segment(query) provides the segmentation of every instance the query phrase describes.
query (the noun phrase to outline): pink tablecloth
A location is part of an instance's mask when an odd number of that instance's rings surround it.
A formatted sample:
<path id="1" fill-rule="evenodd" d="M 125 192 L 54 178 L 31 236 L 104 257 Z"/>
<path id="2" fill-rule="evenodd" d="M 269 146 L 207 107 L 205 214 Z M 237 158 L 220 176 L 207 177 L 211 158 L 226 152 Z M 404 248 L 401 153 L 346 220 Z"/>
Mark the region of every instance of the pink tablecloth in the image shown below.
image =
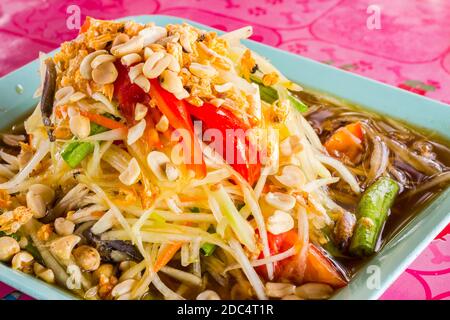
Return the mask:
<path id="1" fill-rule="evenodd" d="M 262 0 L 254 1 L 224 0 L 179 0 L 175 1 L 157 0 L 86 0 L 82 1 L 68 0 L 2 0 L 0 6 L 0 74 L 3 75 L 36 58 L 39 51 L 47 52 L 57 47 L 61 41 L 71 39 L 77 34 L 75 13 L 81 12 L 81 21 L 88 15 L 99 18 L 110 19 L 124 16 L 156 13 L 184 17 L 224 30 L 230 30 L 246 25 L 253 25 L 255 32 L 253 39 L 353 72 L 370 77 L 450 104 L 450 0 Z M 381 298 L 385 299 L 450 299 L 450 230 L 448 226 L 400 277 Z M 12 293 L 13 289 L 0 284 L 0 297 Z M 11 299 L 19 297 L 19 292 L 6 296 Z"/>

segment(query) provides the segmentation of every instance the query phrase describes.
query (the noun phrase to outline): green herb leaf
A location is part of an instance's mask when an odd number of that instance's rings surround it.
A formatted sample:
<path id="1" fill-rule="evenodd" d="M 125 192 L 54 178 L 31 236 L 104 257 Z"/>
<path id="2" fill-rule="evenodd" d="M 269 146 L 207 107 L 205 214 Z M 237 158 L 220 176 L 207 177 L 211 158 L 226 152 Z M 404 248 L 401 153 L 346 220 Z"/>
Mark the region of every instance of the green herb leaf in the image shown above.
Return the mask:
<path id="1" fill-rule="evenodd" d="M 18 233 L 6 234 L 5 232 L 1 231 L 0 232 L 0 237 L 7 236 L 8 236 L 16 240 L 17 241 L 21 240 L 20 239 L 20 235 L 16 234 Z"/>

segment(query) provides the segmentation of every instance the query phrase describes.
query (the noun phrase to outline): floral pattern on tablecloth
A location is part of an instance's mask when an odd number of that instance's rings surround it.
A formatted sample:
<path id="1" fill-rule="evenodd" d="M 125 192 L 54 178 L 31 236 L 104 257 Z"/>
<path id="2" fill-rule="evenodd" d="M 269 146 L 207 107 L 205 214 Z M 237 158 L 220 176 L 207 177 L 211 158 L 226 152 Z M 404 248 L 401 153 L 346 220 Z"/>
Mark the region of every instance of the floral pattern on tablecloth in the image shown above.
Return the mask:
<path id="1" fill-rule="evenodd" d="M 450 104 L 450 13 L 450 0 L 379 0 L 375 2 L 381 9 L 381 30 L 370 30 L 366 26 L 369 6 L 374 2 L 370 0 L 259 0 L 255 1 L 223 0 L 179 0 L 175 1 L 159 0 L 3 0 L 0 4 L 0 40 L 3 45 L 0 49 L 0 76 L 5 74 L 36 58 L 39 51 L 47 52 L 57 47 L 61 41 L 73 38 L 78 32 L 67 28 L 68 7 L 75 5 L 81 9 L 82 19 L 87 15 L 99 18 L 110 19 L 131 15 L 160 14 L 184 17 L 223 30 L 230 30 L 249 24 L 255 28 L 252 39 L 359 74 Z M 401 276 L 382 297 L 382 299 L 450 299 L 450 226 L 442 232 Z M 0 284 L 0 297 L 7 299 L 29 299 L 10 287 Z"/>

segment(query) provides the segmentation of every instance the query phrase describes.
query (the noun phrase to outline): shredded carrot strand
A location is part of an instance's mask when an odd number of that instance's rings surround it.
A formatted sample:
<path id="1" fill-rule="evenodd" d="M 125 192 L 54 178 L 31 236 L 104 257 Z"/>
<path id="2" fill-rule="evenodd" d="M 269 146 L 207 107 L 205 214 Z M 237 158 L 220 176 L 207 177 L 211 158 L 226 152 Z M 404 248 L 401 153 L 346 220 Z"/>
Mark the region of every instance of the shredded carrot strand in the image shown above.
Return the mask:
<path id="1" fill-rule="evenodd" d="M 79 33 L 80 34 L 81 34 L 85 32 L 89 29 L 90 25 L 90 19 L 91 19 L 90 17 L 86 17 L 85 21 L 81 27 Z"/>
<path id="2" fill-rule="evenodd" d="M 91 121 L 97 124 L 107 128 L 110 129 L 126 129 L 127 127 L 123 124 L 119 122 L 106 117 L 99 114 L 97 114 L 85 111 L 80 111 L 80 114 L 86 117 Z"/>
<path id="3" fill-rule="evenodd" d="M 154 267 L 155 272 L 157 272 L 163 267 L 169 263 L 170 261 L 181 247 L 182 246 L 184 242 L 180 241 L 170 244 L 157 258 L 157 260 Z M 191 226 L 192 224 L 193 223 L 187 222 L 183 224 L 186 226 Z"/>
<path id="4" fill-rule="evenodd" d="M 171 260 L 181 247 L 183 243 L 184 242 L 175 242 L 167 247 L 162 253 L 158 256 L 154 266 L 154 272 L 158 272 L 161 268 L 168 264 L 170 260 Z"/>
<path id="5" fill-rule="evenodd" d="M 205 196 L 192 196 L 180 195 L 179 198 L 181 202 L 188 202 L 201 201 L 205 201 L 209 199 Z"/>

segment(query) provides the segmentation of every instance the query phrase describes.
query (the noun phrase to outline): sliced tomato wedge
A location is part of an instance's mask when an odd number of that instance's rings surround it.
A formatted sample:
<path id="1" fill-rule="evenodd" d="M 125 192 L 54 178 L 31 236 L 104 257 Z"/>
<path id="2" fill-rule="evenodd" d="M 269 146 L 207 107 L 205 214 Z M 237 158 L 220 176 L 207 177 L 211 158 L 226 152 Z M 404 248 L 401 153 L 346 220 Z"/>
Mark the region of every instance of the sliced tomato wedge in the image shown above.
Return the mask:
<path id="1" fill-rule="evenodd" d="M 268 241 L 269 249 L 271 256 L 284 252 L 296 245 L 298 241 L 298 236 L 296 232 L 291 230 L 287 232 L 277 235 L 267 232 Z M 283 273 L 283 266 L 293 260 L 290 258 L 288 258 L 274 263 L 274 274 L 275 278 L 279 278 Z M 260 266 L 256 268 L 256 269 L 259 274 L 263 276 L 267 279 L 268 278 L 267 271 L 265 266 Z M 260 252 L 259 260 L 264 258 L 263 252 Z"/>
<path id="2" fill-rule="evenodd" d="M 362 146 L 364 135 L 360 121 L 355 123 L 352 123 L 340 128 L 326 141 L 324 145 L 329 153 L 334 156 L 340 158 L 344 156 L 353 162 L 360 155 L 363 149 Z"/>
<path id="3" fill-rule="evenodd" d="M 309 244 L 309 248 L 307 258 L 306 269 L 304 275 L 304 282 L 316 282 L 325 283 L 337 288 L 345 286 L 348 282 L 346 278 L 343 274 L 333 262 L 325 255 L 323 251 L 313 244 Z"/>
<path id="4" fill-rule="evenodd" d="M 141 103 L 146 105 L 149 103 L 150 99 L 149 95 L 142 90 L 139 86 L 131 82 L 128 75 L 128 68 L 122 65 L 123 64 L 119 60 L 114 63 L 118 72 L 118 76 L 114 84 L 114 94 L 117 99 L 119 103 L 119 109 L 121 113 L 125 118 L 129 125 L 133 125 L 135 121 L 134 116 L 135 108 L 137 103 Z"/>
<path id="5" fill-rule="evenodd" d="M 308 251 L 306 261 L 306 267 L 296 266 L 299 255 L 295 255 L 274 263 L 274 277 L 276 281 L 287 279 L 300 284 L 300 282 L 316 282 L 325 283 L 337 288 L 345 286 L 348 282 L 346 276 L 342 271 L 331 259 L 327 257 L 323 250 L 311 243 L 308 246 Z M 271 255 L 279 254 L 295 246 L 298 242 L 298 236 L 296 230 L 292 230 L 278 235 L 272 234 L 268 231 L 268 238 L 270 251 Z M 259 274 L 267 279 L 267 273 L 265 265 L 255 268 Z M 301 281 L 295 281 L 300 277 L 295 273 L 301 270 L 305 270 Z M 262 252 L 259 258 L 263 258 Z"/>

